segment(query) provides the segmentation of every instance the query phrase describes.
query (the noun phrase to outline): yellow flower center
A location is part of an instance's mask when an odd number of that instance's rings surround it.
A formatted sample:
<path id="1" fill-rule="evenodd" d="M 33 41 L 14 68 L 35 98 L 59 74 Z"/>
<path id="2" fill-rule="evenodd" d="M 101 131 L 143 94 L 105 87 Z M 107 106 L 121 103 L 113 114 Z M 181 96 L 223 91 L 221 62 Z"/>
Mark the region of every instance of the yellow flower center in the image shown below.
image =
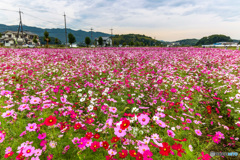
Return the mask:
<path id="1" fill-rule="evenodd" d="M 123 130 L 119 130 L 119 133 L 123 132 L 121 131 Z"/>

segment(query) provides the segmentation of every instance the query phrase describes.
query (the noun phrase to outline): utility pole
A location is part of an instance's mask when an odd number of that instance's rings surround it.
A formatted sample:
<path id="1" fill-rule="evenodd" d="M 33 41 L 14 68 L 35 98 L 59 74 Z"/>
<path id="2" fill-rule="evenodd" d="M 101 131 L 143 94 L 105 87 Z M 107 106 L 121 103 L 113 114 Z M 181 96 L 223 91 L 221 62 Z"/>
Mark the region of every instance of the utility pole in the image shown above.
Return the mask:
<path id="1" fill-rule="evenodd" d="M 91 28 L 91 42 L 93 45 L 92 40 L 92 34 L 93 28 Z"/>
<path id="2" fill-rule="evenodd" d="M 22 38 L 23 40 L 23 30 L 22 23 L 21 14 L 24 13 L 20 11 L 20 10 L 19 8 L 19 12 L 20 20 L 18 30 L 16 41 L 15 43 L 17 44 L 17 41 L 19 37 L 19 32 L 21 26 Z"/>
<path id="3" fill-rule="evenodd" d="M 66 49 L 67 47 L 67 36 L 66 23 L 66 16 L 64 11 L 64 16 L 65 28 L 65 32 L 66 44 Z"/>
<path id="4" fill-rule="evenodd" d="M 113 41 L 112 37 L 113 33 L 113 29 L 111 27 L 110 31 L 111 29 L 111 36 L 112 44 L 113 46 Z"/>

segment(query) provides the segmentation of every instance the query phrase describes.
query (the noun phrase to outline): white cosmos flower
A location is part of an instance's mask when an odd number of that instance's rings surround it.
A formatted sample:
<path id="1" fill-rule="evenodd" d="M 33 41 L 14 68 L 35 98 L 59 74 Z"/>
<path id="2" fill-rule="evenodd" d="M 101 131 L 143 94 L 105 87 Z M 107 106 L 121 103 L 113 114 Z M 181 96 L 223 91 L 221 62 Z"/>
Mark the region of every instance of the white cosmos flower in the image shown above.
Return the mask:
<path id="1" fill-rule="evenodd" d="M 85 98 L 81 98 L 80 101 L 81 102 L 85 101 Z"/>

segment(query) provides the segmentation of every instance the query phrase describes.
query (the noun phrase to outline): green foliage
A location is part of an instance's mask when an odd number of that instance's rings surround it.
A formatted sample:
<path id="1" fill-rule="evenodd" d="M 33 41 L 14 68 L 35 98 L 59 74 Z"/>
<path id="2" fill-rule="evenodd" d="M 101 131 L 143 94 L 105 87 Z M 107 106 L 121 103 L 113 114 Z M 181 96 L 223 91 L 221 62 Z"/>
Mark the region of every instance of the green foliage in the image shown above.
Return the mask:
<path id="1" fill-rule="evenodd" d="M 86 37 L 85 40 L 85 42 L 87 46 L 88 47 L 91 42 L 91 39 L 88 37 Z"/>
<path id="2" fill-rule="evenodd" d="M 44 33 L 44 41 L 45 41 L 48 42 L 46 41 L 50 42 L 49 34 L 46 30 Z M 49 39 L 49 40 L 48 41 L 48 39 Z"/>
<path id="3" fill-rule="evenodd" d="M 219 42 L 232 42 L 232 40 L 229 36 L 221 35 L 212 35 L 210 36 L 201 38 L 196 44 L 197 45 L 202 45 L 213 44 Z"/>
<path id="4" fill-rule="evenodd" d="M 98 42 L 101 47 L 103 45 L 103 41 L 102 37 L 99 37 Z"/>
<path id="5" fill-rule="evenodd" d="M 136 44 L 140 46 L 144 46 L 144 44 L 148 44 L 149 46 L 153 46 L 158 45 L 156 46 L 161 46 L 161 42 L 144 35 L 136 34 L 128 34 L 124 35 L 116 35 L 113 37 L 113 41 L 116 43 L 122 44 L 124 46 L 123 44 L 129 44 L 131 46 L 136 45 Z"/>
<path id="6" fill-rule="evenodd" d="M 71 46 L 75 41 L 76 43 L 76 39 L 72 33 L 69 33 L 68 36 L 68 40 Z"/>
<path id="7" fill-rule="evenodd" d="M 37 36 L 35 35 L 33 39 L 34 44 L 35 43 L 38 43 Z"/>
<path id="8" fill-rule="evenodd" d="M 196 44 L 199 40 L 197 39 L 185 39 L 176 41 L 174 41 L 180 43 L 181 46 L 195 46 Z"/>
<path id="9" fill-rule="evenodd" d="M 57 38 L 55 38 L 55 44 L 60 44 L 60 40 Z"/>

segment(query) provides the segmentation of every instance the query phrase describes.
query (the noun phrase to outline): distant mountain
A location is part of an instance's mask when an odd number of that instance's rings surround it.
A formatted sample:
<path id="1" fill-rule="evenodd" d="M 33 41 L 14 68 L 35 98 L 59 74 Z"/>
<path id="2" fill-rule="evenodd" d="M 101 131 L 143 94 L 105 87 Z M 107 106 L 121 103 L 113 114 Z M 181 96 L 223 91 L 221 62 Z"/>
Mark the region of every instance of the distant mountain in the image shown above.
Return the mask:
<path id="1" fill-rule="evenodd" d="M 38 35 L 39 37 L 43 37 L 44 36 L 44 32 L 45 30 L 49 32 L 49 36 L 58 38 L 61 42 L 65 43 L 65 29 L 57 28 L 51 28 L 53 29 L 48 28 L 46 29 L 34 27 L 28 26 L 23 26 L 23 30 L 25 31 L 29 31 L 34 33 Z M 75 37 L 77 42 L 83 42 L 87 36 L 91 38 L 91 33 L 90 31 L 88 32 L 81 30 L 77 30 L 67 29 L 67 33 L 72 33 Z M 18 29 L 18 25 L 14 25 L 10 26 L 2 24 L 0 24 L 0 32 L 3 32 L 9 30 L 13 31 L 17 31 Z M 102 37 L 107 37 L 111 36 L 110 34 L 99 32 L 92 32 L 92 38 L 93 40 L 101 36 Z"/>

